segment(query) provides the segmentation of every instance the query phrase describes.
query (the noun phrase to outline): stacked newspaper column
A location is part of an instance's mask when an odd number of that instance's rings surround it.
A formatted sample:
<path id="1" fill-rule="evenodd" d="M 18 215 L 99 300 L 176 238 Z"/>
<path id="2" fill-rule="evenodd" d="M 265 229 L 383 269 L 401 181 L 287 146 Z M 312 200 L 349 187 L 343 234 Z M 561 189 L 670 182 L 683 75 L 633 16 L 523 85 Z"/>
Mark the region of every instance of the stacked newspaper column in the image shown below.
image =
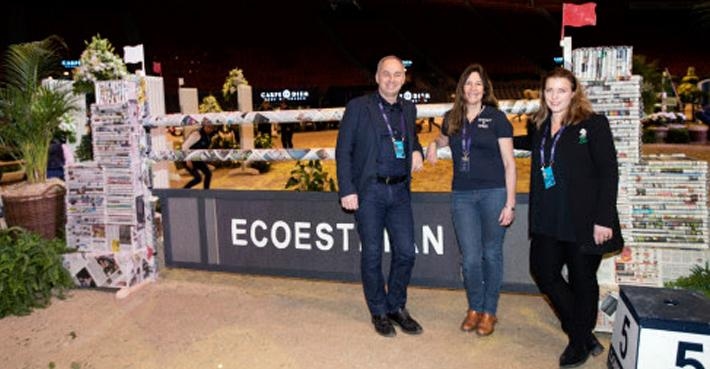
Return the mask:
<path id="1" fill-rule="evenodd" d="M 595 112 L 605 115 L 609 121 L 620 166 L 632 165 L 641 161 L 641 91 L 642 77 L 631 75 L 632 57 L 632 48 L 625 46 L 613 46 L 611 47 L 597 47 L 576 49 L 572 51 L 573 63 L 572 70 L 584 88 Z M 605 258 L 602 262 L 598 274 L 602 298 L 618 292 L 618 285 L 616 279 L 616 266 L 613 258 Z M 617 204 L 623 229 L 631 215 L 626 198 L 620 193 Z M 599 314 L 598 329 L 605 330 L 611 328 L 611 320 L 603 314 Z M 620 183 L 624 182 L 623 173 L 620 173 Z"/>
<path id="2" fill-rule="evenodd" d="M 708 173 L 708 162 L 691 159 L 681 154 L 675 155 L 645 156 L 640 163 L 620 166 L 620 175 L 619 198 L 626 199 L 617 206 L 624 209 L 623 233 L 627 248 L 616 259 L 616 281 L 620 284 L 660 286 L 681 276 L 688 275 L 691 267 L 697 264 L 703 265 L 708 258 L 708 197 L 707 193 Z"/>
<path id="3" fill-rule="evenodd" d="M 693 265 L 702 265 L 710 259 L 710 249 L 708 251 L 707 162 L 694 160 L 681 155 L 641 157 L 640 143 L 641 129 L 640 121 L 642 109 L 640 92 L 642 81 L 640 76 L 631 76 L 632 50 L 629 46 L 578 49 L 573 51 L 574 72 L 584 86 L 596 112 L 605 114 L 609 119 L 618 155 L 619 167 L 619 193 L 617 203 L 625 247 L 620 255 L 604 259 L 599 270 L 600 297 L 597 330 L 611 332 L 619 285 L 663 286 L 663 283 L 689 274 Z"/>
<path id="4" fill-rule="evenodd" d="M 641 140 L 641 98 L 640 94 L 642 81 L 640 76 L 632 76 L 626 79 L 608 78 L 600 80 L 586 80 L 580 78 L 580 82 L 584 87 L 595 112 L 603 114 L 608 118 L 617 154 L 617 159 L 621 167 L 628 165 L 634 165 L 641 160 L 640 150 Z M 596 330 L 601 331 L 611 332 L 613 324 L 613 313 L 607 307 L 608 303 L 618 298 L 618 285 L 615 258 L 604 258 L 598 273 L 598 279 L 600 287 L 600 296 L 598 320 Z M 628 207 L 621 204 L 626 204 L 627 200 L 620 192 L 617 203 L 623 230 L 631 214 Z M 620 184 L 625 181 L 623 172 L 620 172 Z"/>
<path id="5" fill-rule="evenodd" d="M 604 80 L 627 79 L 632 76 L 633 47 L 629 46 L 603 46 L 599 47 L 579 48 L 572 51 L 573 66 L 572 71 L 578 79 L 587 80 Z"/>
<path id="6" fill-rule="evenodd" d="M 638 76 L 633 76 L 625 80 L 580 80 L 584 87 L 595 111 L 608 117 L 614 140 L 619 163 L 637 163 L 640 159 L 641 131 L 641 90 L 642 78 Z"/>
<path id="7" fill-rule="evenodd" d="M 77 164 L 67 167 L 67 243 L 70 248 L 76 248 L 77 252 L 65 256 L 65 265 L 74 277 L 77 284 L 81 286 L 126 288 L 155 277 L 156 269 L 154 254 L 153 215 L 148 200 L 151 196 L 148 187 L 149 174 L 143 162 L 141 148 L 145 138 L 141 122 L 142 111 L 136 98 L 137 83 L 128 81 L 97 82 L 97 103 L 93 105 L 91 118 L 94 162 Z"/>

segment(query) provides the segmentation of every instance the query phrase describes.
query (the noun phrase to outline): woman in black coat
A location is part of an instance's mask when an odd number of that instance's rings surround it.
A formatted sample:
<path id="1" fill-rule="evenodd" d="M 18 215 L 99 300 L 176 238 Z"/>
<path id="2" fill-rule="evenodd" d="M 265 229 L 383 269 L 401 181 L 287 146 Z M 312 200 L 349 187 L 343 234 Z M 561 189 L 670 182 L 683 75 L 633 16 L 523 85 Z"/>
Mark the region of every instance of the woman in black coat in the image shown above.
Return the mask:
<path id="1" fill-rule="evenodd" d="M 603 254 L 620 250 L 623 245 L 616 205 L 618 188 L 618 163 L 613 138 L 607 118 L 592 111 L 591 105 L 574 75 L 566 69 L 556 68 L 542 79 L 541 108 L 534 118 L 536 126 L 532 142 L 532 157 L 529 222 L 529 230 L 531 238 L 530 270 L 540 291 L 545 294 L 560 319 L 562 327 L 570 342 L 560 357 L 560 367 L 566 368 L 578 366 L 585 362 L 590 354 L 598 355 L 604 350 L 592 332 L 596 323 L 599 288 L 596 276 Z M 567 279 L 562 276 L 563 266 L 567 266 Z"/>

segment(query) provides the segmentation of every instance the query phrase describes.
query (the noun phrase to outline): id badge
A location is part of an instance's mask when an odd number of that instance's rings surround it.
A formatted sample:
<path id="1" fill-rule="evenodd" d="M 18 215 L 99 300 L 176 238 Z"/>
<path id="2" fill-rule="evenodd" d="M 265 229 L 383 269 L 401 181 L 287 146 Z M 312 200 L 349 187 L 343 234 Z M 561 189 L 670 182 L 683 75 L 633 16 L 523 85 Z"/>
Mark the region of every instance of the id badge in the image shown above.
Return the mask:
<path id="1" fill-rule="evenodd" d="M 556 184 L 553 172 L 551 166 L 549 166 L 541 168 L 541 170 L 544 182 L 545 189 L 548 189 L 552 187 Z"/>
<path id="2" fill-rule="evenodd" d="M 460 171 L 463 172 L 469 172 L 470 168 L 470 161 L 468 156 L 462 156 L 460 166 Z"/>
<path id="3" fill-rule="evenodd" d="M 396 159 L 405 159 L 406 157 L 404 147 L 404 142 L 401 140 L 393 140 L 393 142 L 395 154 Z"/>

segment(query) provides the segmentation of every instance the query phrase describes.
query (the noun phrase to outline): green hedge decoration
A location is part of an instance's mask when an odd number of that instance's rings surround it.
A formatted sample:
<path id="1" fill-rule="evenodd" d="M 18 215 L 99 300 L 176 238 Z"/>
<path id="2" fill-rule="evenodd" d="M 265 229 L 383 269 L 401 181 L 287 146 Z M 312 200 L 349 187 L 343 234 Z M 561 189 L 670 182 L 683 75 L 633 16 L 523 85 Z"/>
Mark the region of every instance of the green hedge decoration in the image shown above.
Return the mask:
<path id="1" fill-rule="evenodd" d="M 59 239 L 45 240 L 38 235 L 18 227 L 0 230 L 0 318 L 10 315 L 27 315 L 35 308 L 41 308 L 49 305 L 53 296 L 64 298 L 67 290 L 73 286 L 73 281 L 68 271 L 63 267 L 61 254 L 67 251 L 64 241 Z"/>
<path id="2" fill-rule="evenodd" d="M 664 283 L 666 287 L 688 289 L 700 292 L 710 298 L 710 266 L 708 262 L 706 262 L 704 267 L 696 265 L 691 268 L 691 274 L 687 276 L 681 277 L 674 281 Z"/>

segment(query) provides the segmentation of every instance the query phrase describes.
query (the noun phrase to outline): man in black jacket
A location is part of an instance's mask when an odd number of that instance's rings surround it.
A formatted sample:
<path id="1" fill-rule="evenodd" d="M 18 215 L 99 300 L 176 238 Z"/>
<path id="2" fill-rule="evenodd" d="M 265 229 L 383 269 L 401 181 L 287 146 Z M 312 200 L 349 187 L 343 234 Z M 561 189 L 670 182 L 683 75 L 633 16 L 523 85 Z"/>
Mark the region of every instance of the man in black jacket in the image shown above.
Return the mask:
<path id="1" fill-rule="evenodd" d="M 404 333 L 417 334 L 422 333 L 422 328 L 409 314 L 406 308 L 407 289 L 415 259 L 414 226 L 410 197 L 410 172 L 422 169 L 422 149 L 415 131 L 416 107 L 410 102 L 399 98 L 399 92 L 405 80 L 405 70 L 401 60 L 393 55 L 381 59 L 378 65 L 376 76 L 379 92 L 356 98 L 348 103 L 340 124 L 336 148 L 337 173 L 341 206 L 348 211 L 354 211 L 361 243 L 361 275 L 365 297 L 376 332 L 387 337 L 395 336 L 394 323 L 400 326 Z M 391 265 L 386 287 L 382 269 L 382 258 L 385 228 L 389 237 L 391 248 Z"/>

